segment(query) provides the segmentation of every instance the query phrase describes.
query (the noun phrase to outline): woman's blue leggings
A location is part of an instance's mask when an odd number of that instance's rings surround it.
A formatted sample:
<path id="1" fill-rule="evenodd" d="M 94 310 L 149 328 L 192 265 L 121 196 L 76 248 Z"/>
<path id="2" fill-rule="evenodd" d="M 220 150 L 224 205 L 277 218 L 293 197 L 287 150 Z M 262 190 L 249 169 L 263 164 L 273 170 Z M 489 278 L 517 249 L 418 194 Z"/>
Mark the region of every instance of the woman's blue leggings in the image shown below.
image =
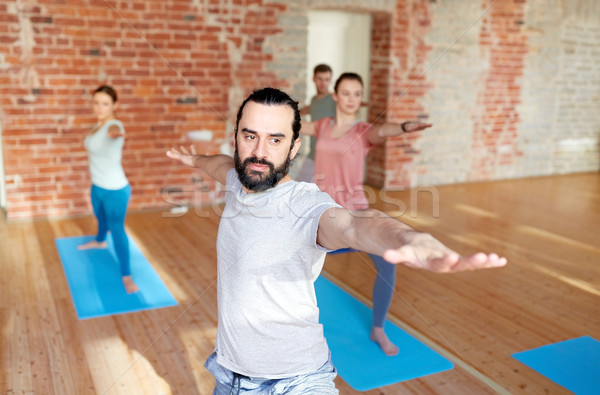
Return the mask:
<path id="1" fill-rule="evenodd" d="M 383 257 L 371 254 L 369 255 L 376 267 L 377 271 L 377 275 L 374 283 L 372 296 L 373 300 L 373 326 L 383 328 L 384 326 L 386 316 L 390 306 L 394 290 L 396 275 L 396 265 L 385 261 Z"/>
<path id="2" fill-rule="evenodd" d="M 92 184 L 91 193 L 91 201 L 94 213 L 98 222 L 98 230 L 96 238 L 96 242 L 102 242 L 106 240 L 107 232 L 110 231 L 112 236 L 114 246 L 122 276 L 131 276 L 129 248 L 128 238 L 125 232 L 124 223 L 126 215 L 128 203 L 131 193 L 131 189 L 129 185 L 119 190 L 107 190 Z"/>

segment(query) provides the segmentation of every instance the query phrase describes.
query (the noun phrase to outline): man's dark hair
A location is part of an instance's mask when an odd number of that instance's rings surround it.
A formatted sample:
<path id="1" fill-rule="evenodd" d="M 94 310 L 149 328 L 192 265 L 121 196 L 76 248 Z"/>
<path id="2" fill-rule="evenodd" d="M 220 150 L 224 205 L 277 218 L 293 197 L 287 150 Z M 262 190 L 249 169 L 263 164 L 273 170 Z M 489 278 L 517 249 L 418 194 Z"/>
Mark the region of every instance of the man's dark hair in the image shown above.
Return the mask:
<path id="1" fill-rule="evenodd" d="M 94 95 L 100 92 L 104 93 L 110 96 L 114 104 L 115 103 L 117 102 L 117 94 L 115 90 L 110 86 L 106 85 L 103 85 L 99 87 L 91 94 Z"/>
<path id="2" fill-rule="evenodd" d="M 355 80 L 359 82 L 360 84 L 364 86 L 361 76 L 356 73 L 346 72 L 342 74 L 341 74 L 336 81 L 334 87 L 334 92 L 338 93 L 338 87 L 340 83 L 344 80 Z"/>
<path id="3" fill-rule="evenodd" d="M 293 135 L 291 147 L 293 147 L 296 139 L 299 138 L 299 134 L 301 127 L 301 119 L 297 101 L 292 100 L 290 96 L 281 90 L 269 87 L 266 87 L 255 91 L 246 98 L 239 108 L 237 115 L 235 132 L 236 138 L 239 125 L 243 112 L 243 110 L 247 102 L 251 101 L 259 104 L 272 105 L 278 105 L 289 106 L 294 112 L 294 119 L 291 126 L 292 126 Z"/>
<path id="4" fill-rule="evenodd" d="M 330 66 L 326 64 L 318 64 L 318 65 L 314 67 L 313 74 L 314 75 L 318 74 L 316 73 L 320 73 L 327 72 L 332 73 L 332 70 Z"/>

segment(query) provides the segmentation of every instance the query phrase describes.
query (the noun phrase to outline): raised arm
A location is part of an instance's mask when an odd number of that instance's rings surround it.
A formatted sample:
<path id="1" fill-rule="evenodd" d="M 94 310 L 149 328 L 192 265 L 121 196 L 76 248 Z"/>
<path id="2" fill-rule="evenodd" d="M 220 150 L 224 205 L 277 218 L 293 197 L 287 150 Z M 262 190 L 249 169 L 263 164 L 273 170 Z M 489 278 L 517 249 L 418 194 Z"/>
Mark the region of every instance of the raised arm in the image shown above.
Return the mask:
<path id="1" fill-rule="evenodd" d="M 229 170 L 234 167 L 234 161 L 232 157 L 225 155 L 201 155 L 196 153 L 195 149 L 192 145 L 189 151 L 183 146 L 178 149 L 173 148 L 166 152 L 168 157 L 177 160 L 190 167 L 198 168 L 204 172 L 209 176 L 222 184 L 226 184 L 226 177 Z"/>
<path id="2" fill-rule="evenodd" d="M 317 241 L 321 246 L 331 249 L 345 248 L 349 247 L 382 256 L 390 263 L 403 264 L 411 268 L 420 269 L 436 272 L 452 272 L 505 266 L 506 259 L 495 254 L 478 253 L 468 256 L 461 256 L 444 245 L 430 234 L 416 231 L 407 225 L 386 215 L 380 211 L 372 209 L 357 211 L 351 211 L 339 208 L 332 208 L 322 215 L 320 220 Z"/>
<path id="3" fill-rule="evenodd" d="M 301 121 L 301 128 L 300 133 L 303 134 L 313 136 L 315 136 L 315 130 L 314 123 L 312 122 Z"/>
<path id="4" fill-rule="evenodd" d="M 113 124 L 109 128 L 108 133 L 107 133 L 109 137 L 115 139 L 115 138 L 124 137 L 124 135 L 121 130 L 118 126 Z"/>
<path id="5" fill-rule="evenodd" d="M 389 137 L 397 136 L 406 133 L 410 133 L 423 130 L 432 126 L 432 123 L 425 123 L 408 121 L 400 124 L 396 123 L 386 123 L 372 126 L 368 133 L 368 140 L 374 145 L 382 144 Z"/>
<path id="6" fill-rule="evenodd" d="M 310 105 L 309 105 L 302 107 L 299 111 L 301 116 L 302 116 L 306 115 L 310 113 Z"/>

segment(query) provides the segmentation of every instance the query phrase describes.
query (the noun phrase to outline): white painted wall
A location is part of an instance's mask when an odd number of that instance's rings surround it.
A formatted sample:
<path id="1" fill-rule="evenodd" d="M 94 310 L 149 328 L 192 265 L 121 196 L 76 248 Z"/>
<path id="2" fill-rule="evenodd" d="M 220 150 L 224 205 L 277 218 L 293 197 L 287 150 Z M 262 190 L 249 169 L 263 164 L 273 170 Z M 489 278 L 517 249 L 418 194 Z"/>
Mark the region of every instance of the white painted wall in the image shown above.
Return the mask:
<path id="1" fill-rule="evenodd" d="M 369 74 L 371 31 L 371 14 L 352 13 L 339 11 L 309 11 L 308 16 L 309 23 L 308 27 L 307 86 L 307 105 L 316 93 L 316 89 L 312 80 L 314 66 L 321 63 L 327 63 L 333 70 L 333 74 L 331 88 L 332 92 L 336 78 L 344 72 L 355 72 L 361 75 L 364 85 L 364 102 L 369 100 Z M 362 108 L 359 114 L 362 120 L 367 120 L 367 108 Z"/>

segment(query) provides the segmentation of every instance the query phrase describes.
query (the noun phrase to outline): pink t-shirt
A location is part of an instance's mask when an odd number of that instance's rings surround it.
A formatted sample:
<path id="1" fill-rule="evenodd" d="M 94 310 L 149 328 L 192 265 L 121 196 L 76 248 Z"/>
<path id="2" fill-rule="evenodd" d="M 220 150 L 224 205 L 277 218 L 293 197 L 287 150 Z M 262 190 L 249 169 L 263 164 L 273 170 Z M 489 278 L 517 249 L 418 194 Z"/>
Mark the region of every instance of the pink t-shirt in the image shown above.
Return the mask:
<path id="1" fill-rule="evenodd" d="M 324 118 L 314 123 L 317 140 L 315 160 L 314 181 L 322 191 L 326 192 L 339 204 L 345 208 L 355 210 L 368 208 L 369 204 L 364 192 L 363 185 L 366 155 L 373 146 L 367 139 L 367 133 L 372 124 L 357 121 L 341 138 L 332 138 L 331 134 L 334 118 Z"/>

